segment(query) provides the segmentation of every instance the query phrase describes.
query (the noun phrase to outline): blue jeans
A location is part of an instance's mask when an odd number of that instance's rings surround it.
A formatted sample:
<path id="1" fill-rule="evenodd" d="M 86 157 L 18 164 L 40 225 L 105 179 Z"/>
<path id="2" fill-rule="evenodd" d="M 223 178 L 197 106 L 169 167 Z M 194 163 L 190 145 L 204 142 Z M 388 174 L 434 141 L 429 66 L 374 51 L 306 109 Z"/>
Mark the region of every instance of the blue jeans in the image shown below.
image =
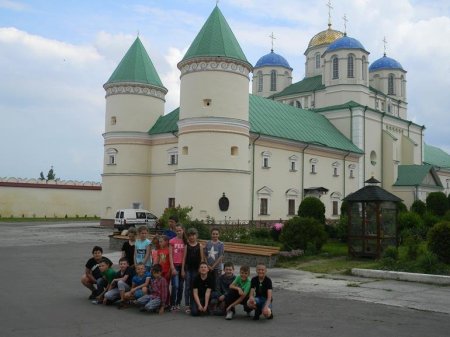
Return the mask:
<path id="1" fill-rule="evenodd" d="M 170 302 L 172 306 L 176 305 L 180 305 L 182 297 L 183 291 L 183 286 L 184 280 L 181 276 L 181 265 L 177 266 L 175 266 L 176 272 L 177 270 L 177 275 L 171 277 L 171 291 Z"/>
<path id="2" fill-rule="evenodd" d="M 188 308 L 189 307 L 191 302 L 193 302 L 193 299 L 192 286 L 194 278 L 198 275 L 198 270 L 186 270 L 185 275 L 185 304 Z"/>
<path id="3" fill-rule="evenodd" d="M 102 293 L 108 284 L 106 280 L 102 277 L 96 279 L 97 290 L 99 294 Z"/>

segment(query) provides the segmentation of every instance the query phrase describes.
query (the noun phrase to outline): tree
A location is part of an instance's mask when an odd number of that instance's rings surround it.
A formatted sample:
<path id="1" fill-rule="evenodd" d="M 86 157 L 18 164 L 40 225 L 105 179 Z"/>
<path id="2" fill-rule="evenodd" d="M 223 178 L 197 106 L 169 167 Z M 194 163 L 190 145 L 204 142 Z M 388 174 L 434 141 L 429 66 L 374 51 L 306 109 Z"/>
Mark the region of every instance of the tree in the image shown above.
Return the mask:
<path id="1" fill-rule="evenodd" d="M 415 200 L 411 206 L 410 210 L 418 214 L 423 217 L 426 211 L 426 204 L 422 201 L 420 200 Z"/>
<path id="2" fill-rule="evenodd" d="M 432 192 L 427 196 L 426 201 L 427 210 L 431 211 L 431 212 L 440 217 L 444 216 L 448 208 L 448 200 L 446 196 L 443 192 Z"/>
<path id="3" fill-rule="evenodd" d="M 318 252 L 327 239 L 327 235 L 325 231 L 324 225 L 315 219 L 310 217 L 306 218 L 303 218 L 295 216 L 295 217 L 287 221 L 284 225 L 280 236 L 280 240 L 287 249 L 301 249 L 305 250 L 308 248 Z"/>
<path id="4" fill-rule="evenodd" d="M 325 206 L 320 200 L 320 199 L 313 197 L 306 197 L 301 203 L 298 210 L 298 214 L 299 216 L 304 218 L 309 217 L 311 217 L 317 220 L 322 224 L 325 224 Z"/>
<path id="5" fill-rule="evenodd" d="M 39 181 L 40 180 L 45 180 L 45 178 L 42 170 L 40 173 Z"/>
<path id="6" fill-rule="evenodd" d="M 428 235 L 428 246 L 429 250 L 436 254 L 439 258 L 439 259 L 445 263 L 450 263 L 450 222 L 445 221 L 438 223 L 429 230 Z"/>
<path id="7" fill-rule="evenodd" d="M 47 176 L 47 180 L 55 180 L 56 178 L 55 174 L 54 173 L 53 166 L 51 166 L 51 168 L 48 172 Z"/>

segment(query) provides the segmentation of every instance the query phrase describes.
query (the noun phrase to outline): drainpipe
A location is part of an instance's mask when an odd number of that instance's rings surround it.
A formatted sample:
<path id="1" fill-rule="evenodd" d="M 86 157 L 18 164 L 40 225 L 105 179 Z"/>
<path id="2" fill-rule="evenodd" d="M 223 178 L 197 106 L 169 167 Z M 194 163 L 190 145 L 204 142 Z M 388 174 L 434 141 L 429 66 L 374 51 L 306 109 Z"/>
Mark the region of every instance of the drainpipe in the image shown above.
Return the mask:
<path id="1" fill-rule="evenodd" d="M 345 182 L 346 180 L 346 162 L 345 162 L 347 157 L 352 153 L 350 152 L 348 152 L 347 155 L 344 156 L 343 161 L 343 167 L 344 165 L 343 172 L 343 197 L 347 196 L 346 195 L 346 186 Z"/>
<path id="2" fill-rule="evenodd" d="M 366 111 L 368 107 L 367 104 L 364 108 L 363 113 L 363 133 L 364 139 L 363 143 L 364 151 L 364 157 L 363 176 L 363 181 L 366 181 L 366 129 L 365 131 L 366 125 L 365 117 L 366 115 Z"/>
<path id="3" fill-rule="evenodd" d="M 384 122 L 385 112 L 382 112 L 381 125 L 381 187 L 383 188 L 385 187 L 384 180 L 384 147 L 383 132 L 383 128 Z"/>
<path id="4" fill-rule="evenodd" d="M 253 223 L 254 217 L 254 199 L 255 179 L 255 142 L 260 138 L 261 134 L 259 132 L 258 135 L 254 140 L 252 143 L 252 181 L 251 200 L 251 220 Z"/>
<path id="5" fill-rule="evenodd" d="M 423 164 L 424 157 L 423 150 L 423 134 L 425 127 L 425 125 L 423 125 L 421 129 L 421 164 Z"/>
<path id="6" fill-rule="evenodd" d="M 353 143 L 353 111 L 351 107 L 349 105 L 348 109 L 349 107 L 350 115 L 350 139 Z"/>
<path id="7" fill-rule="evenodd" d="M 310 144 L 307 144 L 304 148 L 302 152 L 302 169 L 301 186 L 301 200 L 305 199 L 304 198 L 304 184 L 305 166 L 305 152 L 307 148 L 308 148 Z"/>

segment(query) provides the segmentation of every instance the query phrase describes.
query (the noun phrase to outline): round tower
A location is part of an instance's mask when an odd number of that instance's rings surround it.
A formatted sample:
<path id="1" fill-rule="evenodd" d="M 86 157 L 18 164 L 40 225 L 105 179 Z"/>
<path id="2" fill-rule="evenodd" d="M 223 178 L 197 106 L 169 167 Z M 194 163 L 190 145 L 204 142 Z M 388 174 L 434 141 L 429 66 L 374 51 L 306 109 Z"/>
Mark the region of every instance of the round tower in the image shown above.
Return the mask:
<path id="1" fill-rule="evenodd" d="M 193 206 L 192 216 L 201 219 L 211 216 L 217 219 L 250 219 L 250 196 L 249 145 L 249 95 L 248 91 L 249 75 L 252 69 L 228 24 L 217 6 L 216 6 L 188 50 L 178 67 L 181 71 L 179 131 L 178 147 L 179 151 L 178 168 L 176 172 L 176 203 L 182 206 Z M 221 207 L 218 199 L 224 200 Z M 222 207 L 228 203 L 229 207 Z"/>
<path id="2" fill-rule="evenodd" d="M 257 62 L 254 68 L 253 74 L 252 93 L 257 96 L 268 97 L 282 91 L 287 87 L 292 84 L 292 69 L 286 59 L 282 56 L 276 53 L 272 49 L 271 52 L 261 57 Z"/>
<path id="3" fill-rule="evenodd" d="M 163 86 L 150 58 L 147 53 L 139 38 L 136 39 L 104 86 L 106 93 L 106 103 L 104 145 L 104 162 L 102 178 L 102 202 L 101 219 L 106 222 L 114 217 L 116 209 L 125 208 L 149 208 L 150 170 L 150 144 L 148 132 L 157 120 L 164 112 L 165 96 L 167 89 Z"/>

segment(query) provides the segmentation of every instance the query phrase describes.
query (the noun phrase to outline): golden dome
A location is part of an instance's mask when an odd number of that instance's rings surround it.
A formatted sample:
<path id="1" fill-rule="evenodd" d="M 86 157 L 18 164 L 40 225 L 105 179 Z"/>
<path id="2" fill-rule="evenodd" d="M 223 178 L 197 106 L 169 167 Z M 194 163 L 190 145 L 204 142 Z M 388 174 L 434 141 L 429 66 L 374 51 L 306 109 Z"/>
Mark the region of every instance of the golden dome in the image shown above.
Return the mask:
<path id="1" fill-rule="evenodd" d="M 322 45 L 330 44 L 334 41 L 344 36 L 344 33 L 331 29 L 331 25 L 330 24 L 328 29 L 318 33 L 311 39 L 308 45 L 308 49 L 314 47 Z"/>

